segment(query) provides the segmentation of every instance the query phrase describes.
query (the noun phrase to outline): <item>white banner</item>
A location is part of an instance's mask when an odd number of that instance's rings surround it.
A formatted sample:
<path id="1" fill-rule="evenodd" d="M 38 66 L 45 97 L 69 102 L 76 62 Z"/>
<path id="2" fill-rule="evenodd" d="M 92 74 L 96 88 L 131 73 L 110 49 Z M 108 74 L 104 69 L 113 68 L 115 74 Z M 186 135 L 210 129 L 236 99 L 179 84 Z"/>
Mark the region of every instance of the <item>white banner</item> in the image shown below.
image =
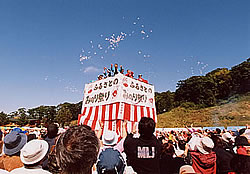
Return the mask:
<path id="1" fill-rule="evenodd" d="M 101 80 L 88 84 L 85 85 L 84 94 L 84 98 L 83 103 L 84 107 L 93 106 L 97 106 L 114 103 L 117 102 L 122 102 L 130 104 L 145 106 L 153 108 L 155 108 L 154 93 L 154 86 L 145 83 L 129 77 L 127 77 L 121 74 L 117 74 L 117 75 L 113 77 L 109 77 L 105 79 Z"/>

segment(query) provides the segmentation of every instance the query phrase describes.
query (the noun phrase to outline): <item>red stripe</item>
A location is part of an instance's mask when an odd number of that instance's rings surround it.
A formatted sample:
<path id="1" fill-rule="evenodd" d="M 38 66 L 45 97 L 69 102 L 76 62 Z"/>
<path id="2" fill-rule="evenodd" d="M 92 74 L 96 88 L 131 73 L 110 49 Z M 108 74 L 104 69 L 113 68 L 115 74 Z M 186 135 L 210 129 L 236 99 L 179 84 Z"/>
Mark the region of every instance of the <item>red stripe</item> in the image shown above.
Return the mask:
<path id="1" fill-rule="evenodd" d="M 93 107 L 90 107 L 88 114 L 84 121 L 83 125 L 87 125 L 88 122 L 90 118 L 92 113 Z"/>
<path id="2" fill-rule="evenodd" d="M 116 114 L 115 119 L 118 119 L 119 109 L 119 103 L 116 103 Z"/>
<path id="3" fill-rule="evenodd" d="M 152 108 L 153 116 L 153 120 L 156 121 L 155 118 L 155 112 L 154 108 Z"/>
<path id="4" fill-rule="evenodd" d="M 144 117 L 145 116 L 144 113 L 144 108 L 145 107 L 141 106 L 140 105 L 141 115 L 140 117 Z"/>
<path id="5" fill-rule="evenodd" d="M 150 108 L 148 107 L 146 107 L 147 113 L 148 118 L 150 118 Z"/>
<path id="6" fill-rule="evenodd" d="M 78 119 L 78 125 L 79 125 L 81 117 L 85 115 L 86 111 L 87 108 L 85 106 L 82 114 L 79 114 Z"/>
<path id="7" fill-rule="evenodd" d="M 105 119 L 105 117 L 106 105 L 103 105 L 102 108 L 102 115 L 101 120 L 104 121 Z"/>
<path id="8" fill-rule="evenodd" d="M 130 113 L 131 105 L 126 103 L 125 102 L 124 115 L 124 120 L 126 120 L 130 121 Z"/>
<path id="9" fill-rule="evenodd" d="M 110 104 L 109 107 L 109 118 L 108 129 L 111 130 L 112 130 L 112 120 L 113 108 L 113 104 Z"/>
<path id="10" fill-rule="evenodd" d="M 137 118 L 137 107 L 138 106 L 134 105 L 134 121 L 137 122 L 138 121 Z"/>
<path id="11" fill-rule="evenodd" d="M 94 119 L 91 126 L 92 130 L 95 130 L 96 124 L 98 118 L 99 106 L 96 106 Z"/>

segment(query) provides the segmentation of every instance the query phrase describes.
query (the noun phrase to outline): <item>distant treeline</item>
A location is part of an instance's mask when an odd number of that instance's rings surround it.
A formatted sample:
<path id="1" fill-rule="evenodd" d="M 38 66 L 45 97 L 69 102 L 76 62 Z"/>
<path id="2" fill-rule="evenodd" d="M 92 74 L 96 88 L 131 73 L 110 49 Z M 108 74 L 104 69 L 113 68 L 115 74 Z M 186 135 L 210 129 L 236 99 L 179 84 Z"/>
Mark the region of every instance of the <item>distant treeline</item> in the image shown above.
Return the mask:
<path id="1" fill-rule="evenodd" d="M 182 80 L 177 83 L 177 88 L 175 92 L 168 91 L 159 93 L 157 91 L 155 94 L 157 112 L 158 114 L 169 111 L 174 108 L 179 106 L 187 108 L 193 108 L 197 109 L 202 108 L 213 106 L 233 95 L 238 94 L 242 94 L 246 93 L 250 91 L 250 57 L 247 60 L 238 65 L 231 68 L 230 70 L 226 68 L 219 68 L 208 73 L 204 76 L 193 76 L 185 80 Z M 24 125 L 28 124 L 33 120 L 39 120 L 40 123 L 44 123 L 57 122 L 63 125 L 67 125 L 73 120 L 77 120 L 78 116 L 81 112 L 82 102 L 74 104 L 66 102 L 57 106 L 41 106 L 34 108 L 28 109 L 24 108 L 20 108 L 16 111 L 7 114 L 3 112 L 0 112 L 0 125 L 5 125 L 11 122 L 15 122 L 20 125 Z"/>
<path id="2" fill-rule="evenodd" d="M 226 68 L 218 68 L 208 73 L 204 76 L 193 76 L 185 80 L 180 80 L 177 84 L 177 88 L 175 92 L 168 91 L 159 93 L 157 91 L 155 94 L 157 112 L 158 114 L 169 111 L 174 108 L 179 106 L 187 108 L 196 108 L 196 109 L 208 107 L 213 106 L 217 104 L 221 101 L 226 99 L 236 94 L 244 94 L 250 91 L 250 57 L 247 60 L 231 68 L 230 70 Z"/>

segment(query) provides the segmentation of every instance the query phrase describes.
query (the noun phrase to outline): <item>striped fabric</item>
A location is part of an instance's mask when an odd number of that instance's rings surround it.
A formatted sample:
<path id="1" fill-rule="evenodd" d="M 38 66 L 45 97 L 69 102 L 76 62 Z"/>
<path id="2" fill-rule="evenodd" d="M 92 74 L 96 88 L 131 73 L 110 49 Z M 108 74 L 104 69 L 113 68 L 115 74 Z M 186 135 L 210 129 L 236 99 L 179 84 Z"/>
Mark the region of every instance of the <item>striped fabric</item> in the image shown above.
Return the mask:
<path id="1" fill-rule="evenodd" d="M 154 108 L 147 107 L 117 102 L 119 103 L 115 103 L 106 105 L 99 106 L 83 107 L 82 112 L 83 113 L 79 115 L 78 120 L 78 124 L 82 124 L 90 126 L 93 130 L 97 130 L 100 128 L 99 121 L 101 119 L 104 123 L 104 130 L 109 130 L 118 131 L 118 134 L 119 133 L 121 125 L 121 120 L 128 120 L 127 129 L 130 132 L 132 129 L 134 124 L 136 124 L 137 125 L 141 118 L 142 117 L 148 117 L 152 118 L 156 123 L 157 121 L 156 112 Z"/>

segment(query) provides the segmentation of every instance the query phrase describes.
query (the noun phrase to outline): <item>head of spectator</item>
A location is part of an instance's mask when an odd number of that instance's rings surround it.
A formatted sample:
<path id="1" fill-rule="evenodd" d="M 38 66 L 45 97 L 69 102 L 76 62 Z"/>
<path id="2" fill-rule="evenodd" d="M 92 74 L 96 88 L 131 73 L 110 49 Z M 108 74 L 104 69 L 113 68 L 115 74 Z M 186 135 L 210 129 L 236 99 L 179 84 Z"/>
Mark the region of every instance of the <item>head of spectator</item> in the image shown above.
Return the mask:
<path id="1" fill-rule="evenodd" d="M 249 144 L 247 138 L 243 136 L 239 136 L 241 137 L 236 138 L 235 143 L 236 146 L 249 146 Z"/>
<path id="2" fill-rule="evenodd" d="M 79 174 L 90 174 L 93 164 L 96 162 L 99 151 L 100 143 L 99 145 L 99 140 L 94 132 L 89 126 L 83 125 L 79 126 L 75 126 L 70 128 L 64 133 L 60 136 L 57 142 L 56 149 L 56 160 L 58 164 L 62 170 L 66 174 L 70 173 Z"/>
<path id="3" fill-rule="evenodd" d="M 166 143 L 162 145 L 162 155 L 173 157 L 174 153 L 175 155 L 175 150 L 173 144 L 169 143 Z"/>
<path id="4" fill-rule="evenodd" d="M 115 131 L 112 131 L 108 130 L 108 132 L 107 130 L 103 136 L 103 145 L 109 146 L 113 146 L 117 144 L 118 140 L 118 137 Z"/>
<path id="5" fill-rule="evenodd" d="M 155 130 L 155 125 L 156 125 L 154 120 L 151 118 L 146 117 L 142 117 L 140 121 L 139 120 L 139 124 L 138 127 L 140 136 L 144 137 L 145 138 L 150 138 L 152 137 Z"/>
<path id="6" fill-rule="evenodd" d="M 25 145 L 22 149 L 20 154 L 20 158 L 23 163 L 25 167 L 32 167 L 36 166 L 41 165 L 42 162 L 48 151 L 49 147 L 48 143 L 46 141 L 42 140 L 32 140 L 26 144 Z"/>
<path id="7" fill-rule="evenodd" d="M 48 138 L 52 139 L 56 137 L 58 133 L 58 126 L 55 124 L 49 124 L 47 128 L 47 134 Z"/>
<path id="8" fill-rule="evenodd" d="M 247 129 L 243 128 L 239 130 L 239 135 L 243 135 L 245 132 L 246 130 Z"/>
<path id="9" fill-rule="evenodd" d="M 15 155 L 19 156 L 19 153 L 20 151 L 27 142 L 27 137 L 26 135 L 22 133 L 18 133 L 17 131 L 13 131 L 11 132 L 5 136 L 4 141 L 4 153 L 9 156 Z"/>
<path id="10" fill-rule="evenodd" d="M 221 129 L 217 128 L 216 127 L 215 133 L 218 135 L 222 134 L 221 133 Z"/>
<path id="11" fill-rule="evenodd" d="M 2 141 L 3 134 L 1 130 L 0 131 L 0 141 Z"/>
<path id="12" fill-rule="evenodd" d="M 114 65 L 115 68 L 118 68 L 118 64 L 116 62 Z"/>
<path id="13" fill-rule="evenodd" d="M 32 140 L 37 139 L 36 135 L 33 133 L 28 135 L 27 136 L 27 142 L 31 141 Z"/>
<path id="14" fill-rule="evenodd" d="M 193 167 L 189 165 L 185 165 L 181 167 L 179 171 L 179 174 L 195 174 L 196 173 L 193 168 Z"/>
<path id="15" fill-rule="evenodd" d="M 208 154 L 213 151 L 211 150 L 214 148 L 214 144 L 211 138 L 207 137 L 203 137 L 202 139 L 201 137 L 199 144 L 198 142 L 196 146 L 198 150 L 198 151 L 202 153 L 203 154 Z"/>
<path id="16" fill-rule="evenodd" d="M 226 142 L 226 143 L 230 143 L 233 142 L 233 136 L 228 132 L 224 133 L 222 136 L 222 140 Z"/>

